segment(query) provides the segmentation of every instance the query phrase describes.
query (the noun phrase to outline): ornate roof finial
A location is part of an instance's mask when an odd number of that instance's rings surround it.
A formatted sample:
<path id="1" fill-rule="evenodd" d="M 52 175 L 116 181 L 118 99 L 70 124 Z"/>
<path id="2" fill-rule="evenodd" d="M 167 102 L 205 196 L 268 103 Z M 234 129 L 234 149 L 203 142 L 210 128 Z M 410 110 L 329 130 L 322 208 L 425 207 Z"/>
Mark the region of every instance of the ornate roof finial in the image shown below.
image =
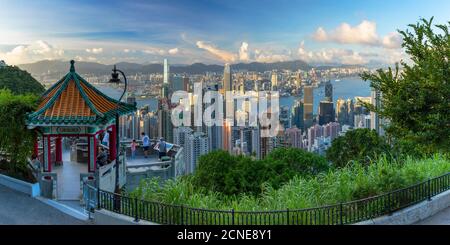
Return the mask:
<path id="1" fill-rule="evenodd" d="M 74 65 L 75 61 L 73 60 L 70 61 L 71 67 L 70 68 L 70 72 L 75 72 L 75 68 Z"/>

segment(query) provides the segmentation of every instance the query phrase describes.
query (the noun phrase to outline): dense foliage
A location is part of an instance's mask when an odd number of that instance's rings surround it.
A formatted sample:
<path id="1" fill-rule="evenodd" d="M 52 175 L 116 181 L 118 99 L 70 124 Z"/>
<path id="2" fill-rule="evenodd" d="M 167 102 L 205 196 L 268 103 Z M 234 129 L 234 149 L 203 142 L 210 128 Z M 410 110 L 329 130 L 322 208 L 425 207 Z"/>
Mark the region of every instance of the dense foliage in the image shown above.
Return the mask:
<path id="1" fill-rule="evenodd" d="M 215 151 L 200 157 L 198 165 L 192 179 L 194 186 L 201 187 L 206 189 L 223 193 L 228 195 L 244 193 L 257 194 L 261 193 L 265 183 L 277 188 L 297 175 L 308 176 L 324 171 L 328 169 L 328 164 L 325 158 L 299 149 L 291 148 L 280 148 L 274 150 L 263 160 L 255 160 L 251 158 L 242 156 L 233 156 L 225 151 Z"/>
<path id="2" fill-rule="evenodd" d="M 437 154 L 425 159 L 408 158 L 401 160 L 396 160 L 386 157 L 380 157 L 368 165 L 356 163 L 345 167 L 324 172 L 312 177 L 297 176 L 288 181 L 281 188 L 276 189 L 265 183 L 262 195 L 256 196 L 246 194 L 234 195 L 224 195 L 223 193 L 197 188 L 193 181 L 191 176 L 174 180 L 167 181 L 164 186 L 160 186 L 158 179 L 147 179 L 142 181 L 140 186 L 130 195 L 146 200 L 201 208 L 223 210 L 246 210 L 250 211 L 263 210 L 274 210 L 297 209 L 314 207 L 359 199 L 385 193 L 389 191 L 409 186 L 432 177 L 436 177 L 450 171 L 450 160 L 448 156 Z"/>
<path id="3" fill-rule="evenodd" d="M 34 132 L 26 128 L 25 119 L 26 113 L 34 111 L 37 99 L 37 97 L 33 95 L 14 95 L 10 90 L 0 90 L 0 156 L 2 164 L 1 168 L 14 175 L 26 172 L 26 168 L 27 158 L 30 157 L 33 147 L 33 142 Z"/>
<path id="4" fill-rule="evenodd" d="M 344 135 L 337 138 L 333 141 L 331 147 L 327 150 L 326 155 L 327 159 L 332 162 L 334 166 L 339 167 L 345 166 L 352 161 L 357 161 L 364 164 L 367 164 L 378 155 L 385 153 L 390 151 L 390 147 L 384 138 L 379 136 L 375 130 L 365 129 L 355 129 L 349 131 Z"/>
<path id="5" fill-rule="evenodd" d="M 450 151 L 450 70 L 449 66 L 450 52 L 450 39 L 449 30 L 450 24 L 432 26 L 432 19 L 429 21 L 422 19 L 419 23 L 409 26 L 413 30 L 399 31 L 403 38 L 403 48 L 410 57 L 411 63 L 401 62 L 401 70 L 397 64 L 395 69 L 389 68 L 386 72 L 381 69 L 374 73 L 364 73 L 361 78 L 371 81 L 371 87 L 381 92 L 382 96 L 380 109 L 366 104 L 369 110 L 378 112 L 381 117 L 388 119 L 389 123 L 387 130 L 388 136 L 395 141 L 401 141 L 405 146 L 413 144 L 423 152 Z"/>
<path id="6" fill-rule="evenodd" d="M 9 89 L 14 94 L 26 94 L 30 93 L 38 95 L 45 91 L 44 87 L 27 72 L 19 69 L 18 67 L 8 66 L 6 67 L 0 68 L 0 89 Z"/>

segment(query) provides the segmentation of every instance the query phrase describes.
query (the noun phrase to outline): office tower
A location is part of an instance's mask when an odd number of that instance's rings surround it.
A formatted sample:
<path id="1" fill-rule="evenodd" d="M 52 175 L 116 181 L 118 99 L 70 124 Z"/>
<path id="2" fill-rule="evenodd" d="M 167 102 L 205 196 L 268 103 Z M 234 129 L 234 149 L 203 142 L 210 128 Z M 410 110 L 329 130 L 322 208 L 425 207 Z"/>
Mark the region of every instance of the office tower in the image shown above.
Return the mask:
<path id="1" fill-rule="evenodd" d="M 232 152 L 231 133 L 231 127 L 234 123 L 234 113 L 235 107 L 234 103 L 233 98 L 226 93 L 232 91 L 233 88 L 232 84 L 232 80 L 231 69 L 229 64 L 225 64 L 224 70 L 223 81 L 223 85 L 224 99 L 225 101 L 224 106 L 225 106 L 223 111 L 224 113 L 223 134 L 223 148 L 231 153 Z"/>
<path id="2" fill-rule="evenodd" d="M 313 87 L 311 86 L 305 86 L 304 89 L 304 128 L 306 129 L 312 126 L 313 122 Z"/>
<path id="3" fill-rule="evenodd" d="M 187 140 L 184 147 L 185 151 L 187 169 L 187 173 L 193 173 L 197 167 L 198 159 L 201 156 L 208 153 L 209 151 L 208 142 L 208 138 L 204 133 L 200 132 L 195 132 L 193 133 L 188 135 Z"/>
<path id="4" fill-rule="evenodd" d="M 325 101 L 321 101 L 319 105 L 319 124 L 322 125 L 326 124 L 330 122 L 333 122 L 335 117 L 334 114 L 334 104 L 333 102 Z"/>
<path id="5" fill-rule="evenodd" d="M 302 74 L 301 76 L 302 72 L 300 70 L 297 74 L 296 78 L 295 79 L 295 85 L 298 89 L 299 88 L 302 86 Z"/>
<path id="6" fill-rule="evenodd" d="M 205 124 L 205 130 L 208 136 L 209 144 L 209 150 L 223 149 L 223 136 L 222 138 L 223 130 L 223 126 L 221 125 L 216 125 L 215 123 L 211 126 L 206 126 Z M 218 113 L 219 109 L 219 108 L 224 105 L 218 103 L 218 96 L 219 96 L 216 92 L 216 97 L 212 98 L 211 103 L 205 104 L 204 109 L 212 105 L 210 104 L 214 104 L 215 106 L 214 112 L 212 114 L 212 119 L 216 121 L 216 113 Z M 204 89 L 207 91 L 217 91 L 218 93 L 218 85 L 213 85 L 215 86 L 209 86 Z"/>
<path id="7" fill-rule="evenodd" d="M 185 77 L 187 76 L 183 77 L 183 84 L 184 88 L 183 90 L 187 92 L 190 92 L 189 86 L 190 82 L 189 81 L 189 77 Z"/>
<path id="8" fill-rule="evenodd" d="M 226 63 L 228 64 L 225 64 L 224 68 L 223 83 L 222 87 L 224 91 L 232 91 L 232 78 L 230 64 Z"/>
<path id="9" fill-rule="evenodd" d="M 284 127 L 282 128 L 286 129 L 291 127 L 290 122 L 289 107 L 287 106 L 280 106 L 280 113 L 279 118 L 280 124 Z"/>
<path id="10" fill-rule="evenodd" d="M 303 146 L 303 138 L 301 129 L 300 129 L 295 126 L 291 128 L 288 128 L 285 132 L 286 142 L 289 147 L 297 148 L 301 149 Z"/>
<path id="11" fill-rule="evenodd" d="M 353 127 L 355 126 L 354 117 L 355 114 L 354 109 L 354 104 L 353 100 L 349 99 L 347 100 L 348 116 L 348 125 L 352 126 Z"/>
<path id="12" fill-rule="evenodd" d="M 261 159 L 261 142 L 260 131 L 259 127 L 252 127 L 251 131 L 252 143 L 251 155 L 255 157 L 257 159 Z"/>
<path id="13" fill-rule="evenodd" d="M 164 65 L 163 82 L 165 84 L 169 84 L 170 82 L 170 74 L 168 60 L 166 59 L 164 59 Z"/>
<path id="14" fill-rule="evenodd" d="M 325 101 L 332 102 L 333 102 L 333 87 L 330 81 L 328 81 L 325 85 Z"/>
<path id="15" fill-rule="evenodd" d="M 150 138 L 154 138 L 157 137 L 158 133 L 158 127 L 159 127 L 158 123 L 158 119 L 157 115 L 152 112 L 148 112 L 143 118 L 144 122 L 144 131 Z"/>
<path id="16" fill-rule="evenodd" d="M 173 142 L 173 125 L 171 121 L 171 110 L 170 105 L 166 99 L 161 99 L 159 103 L 158 117 L 159 121 L 158 128 L 158 135 L 159 137 L 163 137 L 167 142 Z"/>
<path id="17" fill-rule="evenodd" d="M 252 128 L 248 127 L 244 127 L 240 129 L 240 138 L 241 152 L 246 155 L 250 155 L 252 152 L 252 143 L 253 145 L 252 138 Z"/>
<path id="18" fill-rule="evenodd" d="M 344 100 L 340 98 L 336 101 L 336 114 L 337 122 L 338 122 L 342 125 L 349 124 L 349 117 L 348 113 L 349 113 L 348 107 L 348 103 Z"/>
<path id="19" fill-rule="evenodd" d="M 304 129 L 304 117 L 303 119 L 304 109 L 303 103 L 301 100 L 297 100 L 292 107 L 291 116 L 291 125 L 292 127 L 295 126 L 299 129 Z"/>
<path id="20" fill-rule="evenodd" d="M 180 76 L 176 76 L 172 77 L 172 91 L 187 91 L 187 89 L 185 83 L 185 78 Z"/>
<path id="21" fill-rule="evenodd" d="M 272 71 L 271 78 L 271 82 L 272 90 L 276 90 L 278 87 L 278 75 L 276 71 Z"/>

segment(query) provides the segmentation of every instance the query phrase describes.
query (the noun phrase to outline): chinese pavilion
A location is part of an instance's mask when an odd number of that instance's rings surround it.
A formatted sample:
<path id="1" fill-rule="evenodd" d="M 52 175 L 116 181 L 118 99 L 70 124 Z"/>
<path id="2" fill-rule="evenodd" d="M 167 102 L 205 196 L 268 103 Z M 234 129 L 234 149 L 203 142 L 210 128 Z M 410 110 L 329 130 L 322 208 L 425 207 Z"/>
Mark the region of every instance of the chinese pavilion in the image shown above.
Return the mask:
<path id="1" fill-rule="evenodd" d="M 37 110 L 27 116 L 27 122 L 28 128 L 38 130 L 42 136 L 43 148 L 43 172 L 52 172 L 51 140 L 56 138 L 55 149 L 56 153 L 55 162 L 62 162 L 62 137 L 86 137 L 88 140 L 88 172 L 95 172 L 96 168 L 97 143 L 97 136 L 105 130 L 110 130 L 109 145 L 115 146 L 116 142 L 117 132 L 114 122 L 116 113 L 120 115 L 125 115 L 136 111 L 136 105 L 120 102 L 105 95 L 75 72 L 74 62 L 72 59 L 69 73 L 62 78 L 44 93 L 41 98 Z M 116 148 L 110 147 L 109 152 L 109 158 L 113 161 L 116 157 Z M 34 152 L 38 155 L 38 145 L 36 139 Z"/>

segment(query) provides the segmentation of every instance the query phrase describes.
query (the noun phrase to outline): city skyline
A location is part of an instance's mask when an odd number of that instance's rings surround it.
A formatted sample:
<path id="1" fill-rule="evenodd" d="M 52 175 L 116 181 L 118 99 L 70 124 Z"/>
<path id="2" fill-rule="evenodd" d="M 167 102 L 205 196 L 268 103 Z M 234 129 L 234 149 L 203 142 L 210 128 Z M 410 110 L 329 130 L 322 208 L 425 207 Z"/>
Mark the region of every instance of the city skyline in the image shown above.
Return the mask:
<path id="1" fill-rule="evenodd" d="M 198 62 L 209 64 L 217 64 L 258 61 L 267 62 L 294 60 L 303 60 L 312 64 L 328 64 L 333 63 L 363 65 L 374 63 L 389 64 L 407 58 L 400 47 L 401 39 L 396 30 L 404 28 L 418 18 L 429 18 L 434 16 L 436 22 L 444 22 L 446 17 L 445 9 L 450 4 L 445 1 L 434 1 L 434 5 L 422 1 L 408 2 L 398 1 L 394 2 L 366 1 L 362 2 L 348 1 L 331 2 L 327 1 L 265 1 L 261 2 L 249 1 L 240 2 L 232 1 L 170 1 L 166 3 L 161 1 L 143 2 L 98 1 L 94 3 L 87 1 L 78 1 L 75 6 L 72 2 L 62 1 L 56 3 L 52 1 L 2 1 L 0 11 L 1 18 L 0 27 L 4 34 L 0 43 L 0 59 L 4 59 L 8 64 L 24 64 L 46 59 L 72 59 L 110 64 L 122 61 L 141 63 L 159 63 L 163 58 L 168 58 L 172 64 L 186 64 Z M 31 21 L 30 16 L 35 16 L 39 21 Z M 378 14 L 383 11 L 383 17 Z"/>

